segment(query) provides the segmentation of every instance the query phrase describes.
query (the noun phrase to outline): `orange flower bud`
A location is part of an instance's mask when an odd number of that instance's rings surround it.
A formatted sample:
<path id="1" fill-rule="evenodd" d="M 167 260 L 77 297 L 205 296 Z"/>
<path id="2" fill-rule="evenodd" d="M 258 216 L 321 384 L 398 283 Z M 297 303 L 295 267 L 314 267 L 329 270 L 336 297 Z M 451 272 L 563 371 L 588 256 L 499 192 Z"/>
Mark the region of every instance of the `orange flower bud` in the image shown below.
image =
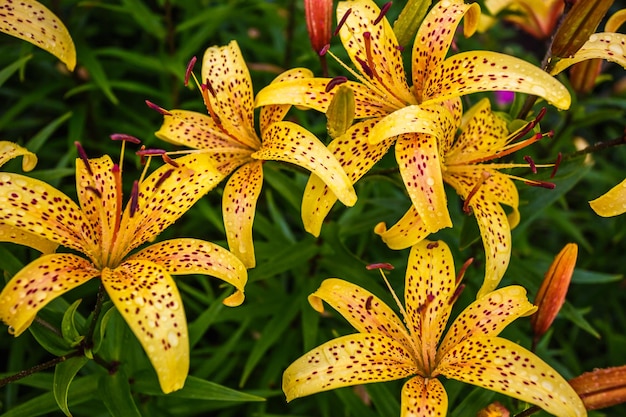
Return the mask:
<path id="1" fill-rule="evenodd" d="M 594 410 L 608 407 L 626 402 L 626 366 L 599 369 L 585 373 L 569 381 L 570 384 L 581 398 L 587 410 Z"/>
<path id="2" fill-rule="evenodd" d="M 316 53 L 319 53 L 326 45 L 330 43 L 331 33 L 333 0 L 304 0 L 306 25 L 311 44 Z"/>
<path id="3" fill-rule="evenodd" d="M 534 304 L 538 306 L 538 310 L 531 318 L 531 324 L 536 340 L 540 337 L 547 331 L 563 304 L 574 269 L 577 257 L 578 248 L 576 244 L 570 243 L 565 246 L 555 258 L 547 272 L 536 296 Z"/>

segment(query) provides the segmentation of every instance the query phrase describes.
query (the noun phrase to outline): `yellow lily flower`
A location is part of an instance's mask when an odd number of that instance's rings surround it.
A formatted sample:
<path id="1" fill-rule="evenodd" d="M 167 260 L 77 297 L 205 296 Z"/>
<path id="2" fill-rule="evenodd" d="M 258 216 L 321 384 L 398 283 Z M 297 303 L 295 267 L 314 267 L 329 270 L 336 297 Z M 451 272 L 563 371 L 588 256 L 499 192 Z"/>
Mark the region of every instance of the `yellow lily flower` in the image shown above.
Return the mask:
<path id="1" fill-rule="evenodd" d="M 172 275 L 189 274 L 205 274 L 217 277 L 235 286 L 237 291 L 223 302 L 228 305 L 240 305 L 248 273 L 239 260 L 225 249 L 206 241 L 188 238 L 175 239 L 153 244 L 128 257 L 131 250 L 152 239 L 181 216 L 200 198 L 223 178 L 207 156 L 195 154 L 173 160 L 172 165 L 162 166 L 143 180 L 134 183 L 130 202 L 122 210 L 121 167 L 106 156 L 89 160 L 79 146 L 81 158 L 77 160 L 76 183 L 79 206 L 60 191 L 42 181 L 11 173 L 0 173 L 0 222 L 84 254 L 58 253 L 44 255 L 27 265 L 10 280 L 0 294 L 0 319 L 9 326 L 9 332 L 17 336 L 27 329 L 37 314 L 47 303 L 91 279 L 99 277 L 106 292 L 145 350 L 157 373 L 162 390 L 166 393 L 182 388 L 187 375 L 189 366 L 189 349 L 186 319 L 180 296 Z"/>
<path id="2" fill-rule="evenodd" d="M 283 375 L 283 389 L 288 400 L 336 388 L 411 377 L 402 387 L 401 416 L 445 416 L 448 408 L 447 393 L 437 377 L 441 375 L 505 394 L 536 405 L 559 417 L 585 416 L 586 412 L 582 402 L 566 381 L 537 356 L 517 344 L 496 336 L 513 320 L 533 313 L 536 308 L 527 300 L 525 288 L 518 286 L 504 287 L 477 299 L 460 314 L 441 341 L 454 302 L 458 295 L 459 279 L 455 279 L 453 258 L 445 243 L 423 241 L 411 248 L 405 280 L 405 307 L 401 307 L 403 320 L 379 298 L 361 287 L 340 279 L 328 279 L 308 298 L 313 308 L 321 312 L 325 301 L 346 319 L 359 332 L 337 338 L 313 349 L 290 365 Z"/>
<path id="3" fill-rule="evenodd" d="M 626 212 L 626 178 L 622 182 L 614 187 L 606 193 L 596 199 L 589 202 L 590 205 L 596 214 L 603 217 L 611 217 L 620 215 Z"/>
<path id="4" fill-rule="evenodd" d="M 460 0 L 448 0 L 437 2 L 424 20 L 415 38 L 412 55 L 412 71 L 405 75 L 399 46 L 390 24 L 372 0 L 341 1 L 337 6 L 338 34 L 357 71 L 348 69 L 359 82 L 349 81 L 344 77 L 330 78 L 304 78 L 270 85 L 258 92 L 256 105 L 289 104 L 307 107 L 326 113 L 334 95 L 334 86 L 342 83 L 353 90 L 355 101 L 355 119 L 369 119 L 356 124 L 342 136 L 332 141 L 328 147 L 338 159 L 353 182 L 361 178 L 387 151 L 393 143 L 392 135 L 384 135 L 385 131 L 400 123 L 407 126 L 404 139 L 412 142 L 416 150 L 432 149 L 436 141 L 432 138 L 420 144 L 411 133 L 433 131 L 433 117 L 427 113 L 427 107 L 444 105 L 454 111 L 460 111 L 460 96 L 481 91 L 513 91 L 541 96 L 559 108 L 568 109 L 571 99 L 566 88 L 552 77 L 530 63 L 504 54 L 488 51 L 468 51 L 446 57 L 461 19 L 465 16 L 464 33 L 469 37 L 476 28 L 480 10 L 478 4 L 466 4 Z M 303 200 L 302 217 L 309 219 L 307 230 L 315 235 L 319 234 L 322 222 L 336 201 L 333 191 L 312 175 Z M 423 193 L 422 187 L 404 180 L 416 208 L 420 208 L 424 200 L 429 200 L 429 210 L 421 212 L 428 229 L 433 232 L 452 225 L 444 205 L 443 184 L 436 182 L 436 174 L 432 174 L 435 183 L 429 186 L 429 198 L 419 201 L 412 198 Z M 423 169 L 437 173 L 440 169 L 436 161 L 429 161 Z M 407 83 L 409 76 L 414 84 L 410 88 Z M 384 128 L 372 129 L 376 124 L 382 124 Z"/>
<path id="5" fill-rule="evenodd" d="M 460 112 L 450 113 L 442 107 L 431 111 L 440 113 L 440 120 L 447 120 L 445 133 L 438 137 L 440 144 L 426 157 L 440 161 L 439 174 L 443 181 L 451 185 L 465 202 L 464 209 L 467 213 L 472 212 L 477 220 L 486 254 L 486 268 L 485 279 L 478 294 L 479 298 L 497 287 L 508 266 L 511 252 L 511 231 L 519 222 L 518 193 L 512 179 L 521 179 L 529 184 L 550 187 L 550 184 L 514 177 L 499 171 L 501 169 L 530 166 L 527 164 L 499 163 L 483 163 L 514 152 L 539 140 L 540 134 L 520 142 L 514 142 L 537 123 L 531 122 L 523 128 L 511 134 L 507 131 L 507 123 L 493 113 L 488 99 L 483 99 L 466 112 L 461 120 Z M 387 229 L 385 223 L 379 223 L 374 229 L 391 249 L 408 248 L 427 236 L 431 231 L 425 224 L 421 210 L 412 205 L 404 216 L 391 228 Z M 408 171 L 412 169 L 414 182 L 427 185 L 437 180 L 421 171 L 414 162 L 417 152 L 412 145 L 399 142 L 396 146 L 397 159 L 407 165 L 404 169 Z M 387 134 L 402 133 L 406 127 L 399 125 Z M 507 216 L 501 204 L 509 206 L 512 210 Z M 457 129 L 461 132 L 455 140 Z M 427 154 L 420 150 L 419 156 Z"/>
<path id="6" fill-rule="evenodd" d="M 0 5 L 0 31 L 29 42 L 54 55 L 65 64 L 70 71 L 74 69 L 76 62 L 76 53 L 73 41 L 67 29 L 54 13 L 37 1 L 31 0 L 22 0 L 18 1 L 4 2 Z"/>
<path id="7" fill-rule="evenodd" d="M 225 188 L 223 199 L 223 215 L 228 243 L 231 251 L 239 257 L 248 268 L 255 267 L 255 258 L 252 237 L 252 227 L 256 204 L 263 182 L 262 163 L 267 160 L 284 161 L 300 166 L 312 172 L 321 179 L 344 204 L 351 206 L 357 201 L 352 184 L 335 158 L 319 139 L 302 127 L 294 123 L 282 120 L 291 106 L 285 105 L 266 106 L 260 111 L 260 139 L 255 132 L 253 91 L 250 76 L 237 43 L 233 41 L 226 46 L 207 48 L 203 59 L 202 80 L 207 84 L 202 86 L 203 97 L 210 116 L 190 111 L 181 110 L 163 111 L 165 121 L 156 135 L 162 140 L 191 147 L 211 156 L 224 177 L 234 171 Z M 293 70 L 278 77 L 273 83 L 280 83 L 286 80 L 312 76 L 309 70 Z"/>

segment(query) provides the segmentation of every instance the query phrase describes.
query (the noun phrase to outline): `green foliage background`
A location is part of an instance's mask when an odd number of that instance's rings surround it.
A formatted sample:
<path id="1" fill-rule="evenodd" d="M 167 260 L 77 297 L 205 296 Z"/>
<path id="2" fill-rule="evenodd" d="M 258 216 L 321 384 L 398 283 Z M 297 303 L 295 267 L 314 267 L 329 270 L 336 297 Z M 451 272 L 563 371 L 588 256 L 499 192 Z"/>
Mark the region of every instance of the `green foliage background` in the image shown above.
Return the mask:
<path id="1" fill-rule="evenodd" d="M 368 263 L 388 262 L 397 267 L 389 276 L 396 293 L 402 294 L 407 251 L 390 251 L 371 230 L 379 221 L 395 222 L 409 206 L 392 153 L 356 187 L 359 200 L 354 208 L 335 207 L 317 240 L 303 231 L 299 209 L 307 175 L 291 167 L 269 162 L 265 164 L 266 183 L 258 205 L 254 228 L 258 267 L 251 271 L 243 306 L 226 308 L 219 302 L 232 291 L 208 276 L 178 277 L 190 328 L 192 347 L 190 380 L 184 390 L 168 396 L 160 394 L 154 373 L 137 341 L 113 309 L 104 315 L 103 357 L 121 364 L 113 375 L 92 360 L 80 369 L 69 390 L 69 408 L 74 416 L 357 416 L 398 416 L 401 381 L 326 392 L 286 404 L 280 387 L 282 372 L 292 361 L 320 343 L 353 331 L 333 310 L 321 316 L 307 304 L 307 296 L 327 277 L 340 277 L 366 287 L 394 306 L 394 302 L 377 272 L 364 269 Z M 169 1 L 117 0 L 112 2 L 56 0 L 44 2 L 65 22 L 77 46 L 78 67 L 70 74 L 55 58 L 29 44 L 7 36 L 0 36 L 0 140 L 16 141 L 39 155 L 39 165 L 30 175 L 45 180 L 74 196 L 75 141 L 81 142 L 90 156 L 119 155 L 119 144 L 107 139 L 111 133 L 126 133 L 141 138 L 146 146 L 175 149 L 153 137 L 162 117 L 144 104 L 147 99 L 163 107 L 205 111 L 199 92 L 182 84 L 186 65 L 194 54 L 200 58 L 207 47 L 237 40 L 248 63 L 256 92 L 282 70 L 305 65 L 321 76 L 317 55 L 309 48 L 301 0 Z M 568 379 L 591 369 L 626 364 L 626 299 L 623 276 L 626 229 L 623 216 L 604 219 L 594 214 L 586 203 L 625 178 L 626 148 L 615 147 L 589 155 L 594 164 L 572 156 L 577 135 L 591 144 L 624 136 L 626 105 L 623 69 L 614 65 L 606 67 L 604 79 L 589 96 L 575 97 L 571 110 L 560 113 L 550 107 L 541 129 L 554 129 L 555 136 L 527 150 L 537 163 L 552 163 L 560 151 L 566 157 L 555 179 L 555 191 L 519 184 L 522 222 L 514 232 L 513 259 L 501 285 L 520 283 L 528 289 L 531 301 L 553 256 L 569 241 L 580 245 L 578 265 L 564 310 L 537 349 L 537 353 Z M 460 199 L 451 191 L 448 196 L 455 227 L 430 237 L 444 239 L 452 248 L 458 268 L 469 256 L 476 259 L 465 276 L 466 287 L 452 316 L 473 300 L 483 278 L 484 256 L 474 219 L 463 214 Z M 48 369 L 0 389 L 0 416 L 63 415 L 53 397 L 53 370 Z M 5 331 L 0 332 L 0 370 L 6 375 L 40 364 L 64 352 L 63 342 L 35 323 L 33 331 L 15 339 Z M 219 186 L 160 237 L 199 237 L 225 246 Z M 546 47 L 502 23 L 487 34 L 458 39 L 459 49 L 491 49 L 522 57 L 538 64 Z M 452 416 L 469 416 L 496 399 L 518 411 L 526 406 L 489 391 L 446 380 Z M 79 331 L 94 307 L 98 283 L 92 281 L 54 302 L 40 315 L 58 325 L 69 305 L 80 299 L 74 318 Z M 8 278 L 37 256 L 36 252 L 9 244 L 0 244 L 0 267 Z M 289 115 L 327 141 L 324 115 L 295 110 Z M 520 319 L 505 331 L 505 336 L 529 348 L 531 339 L 529 319 Z M 137 156 L 127 151 L 125 166 L 126 187 L 141 174 Z M 597 412 L 592 415 L 626 415 L 624 406 Z M 337 63 L 330 62 L 330 75 L 345 75 Z M 13 161 L 2 169 L 19 172 L 19 161 Z M 545 169 L 532 178 L 548 179 L 551 169 Z M 333 39 L 333 51 L 342 56 L 340 42 Z M 390 16 L 399 14 L 401 1 L 391 7 Z M 466 97 L 466 108 L 480 97 Z"/>

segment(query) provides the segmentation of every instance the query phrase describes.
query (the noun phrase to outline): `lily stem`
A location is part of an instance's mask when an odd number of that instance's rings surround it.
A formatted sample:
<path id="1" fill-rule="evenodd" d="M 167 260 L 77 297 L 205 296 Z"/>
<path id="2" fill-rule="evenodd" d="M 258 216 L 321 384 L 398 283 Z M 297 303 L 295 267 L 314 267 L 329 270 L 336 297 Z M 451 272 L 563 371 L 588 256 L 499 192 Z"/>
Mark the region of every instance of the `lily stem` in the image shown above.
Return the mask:
<path id="1" fill-rule="evenodd" d="M 82 351 L 78 350 L 62 356 L 60 356 L 46 362 L 39 364 L 27 369 L 20 371 L 13 375 L 0 379 L 0 388 L 8 384 L 24 378 L 33 374 L 52 367 L 73 357 L 82 356 Z"/>

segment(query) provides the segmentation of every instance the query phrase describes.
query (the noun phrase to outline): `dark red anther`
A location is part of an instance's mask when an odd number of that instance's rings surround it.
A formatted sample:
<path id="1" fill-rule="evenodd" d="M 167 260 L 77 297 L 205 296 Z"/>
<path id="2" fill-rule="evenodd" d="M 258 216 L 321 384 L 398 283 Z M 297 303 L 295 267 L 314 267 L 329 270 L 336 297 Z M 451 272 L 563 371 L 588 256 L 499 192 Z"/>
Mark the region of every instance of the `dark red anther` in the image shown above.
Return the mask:
<path id="1" fill-rule="evenodd" d="M 189 79 L 194 67 L 197 60 L 197 56 L 193 56 L 189 62 L 187 66 L 185 74 L 184 85 L 187 86 L 189 81 Z"/>
<path id="2" fill-rule="evenodd" d="M 362 69 L 363 73 L 365 73 L 368 77 L 372 78 L 373 76 L 373 72 L 366 62 L 357 56 L 355 56 L 356 61 L 359 63 Z"/>
<path id="3" fill-rule="evenodd" d="M 383 5 L 377 18 L 373 21 L 373 25 L 377 25 L 383 18 L 386 14 L 392 5 L 392 2 L 390 1 Z"/>
<path id="4" fill-rule="evenodd" d="M 537 172 L 536 164 L 530 156 L 524 156 L 523 158 L 529 165 L 533 173 L 534 174 L 538 173 Z"/>
<path id="5" fill-rule="evenodd" d="M 556 174 L 561 162 L 562 158 L 562 154 L 560 151 L 557 156 L 557 158 L 554 164 L 554 165 L 550 178 L 553 178 Z"/>
<path id="6" fill-rule="evenodd" d="M 323 46 L 318 53 L 319 56 L 325 56 L 326 54 L 330 48 L 330 44 L 327 44 Z"/>
<path id="7" fill-rule="evenodd" d="M 455 291 L 449 300 L 448 303 L 450 305 L 454 304 L 457 300 L 461 294 L 465 287 L 465 284 L 460 284 L 455 290 Z"/>
<path id="8" fill-rule="evenodd" d="M 139 189 L 138 182 L 139 181 L 135 180 L 132 187 L 130 199 L 130 217 L 132 218 L 137 211 L 139 207 L 138 199 L 139 197 Z"/>
<path id="9" fill-rule="evenodd" d="M 394 266 L 389 263 L 373 263 L 375 264 L 370 264 L 366 266 L 366 269 L 369 270 L 377 269 L 392 270 L 394 269 Z"/>
<path id="10" fill-rule="evenodd" d="M 168 164 L 176 168 L 179 168 L 180 166 L 175 160 L 169 157 L 170 156 L 166 154 L 168 153 L 164 153 L 162 156 L 163 161 Z"/>
<path id="11" fill-rule="evenodd" d="M 81 159 L 84 163 L 89 174 L 93 175 L 89 162 L 89 159 L 84 149 L 81 144 L 78 141 L 74 142 L 74 143 L 77 149 L 78 154 Z"/>
<path id="12" fill-rule="evenodd" d="M 373 296 L 370 295 L 367 299 L 365 304 L 365 308 L 366 310 L 370 310 L 372 306 L 371 303 L 372 305 Z"/>
<path id="13" fill-rule="evenodd" d="M 110 135 L 110 139 L 116 141 L 124 141 L 129 142 L 135 144 L 140 144 L 141 142 L 139 139 L 131 135 L 119 133 L 115 133 Z"/>
<path id="14" fill-rule="evenodd" d="M 175 169 L 172 168 L 164 172 L 161 176 L 157 181 L 154 186 L 155 190 L 159 188 L 164 182 L 166 179 L 170 177 L 175 170 Z"/>
<path id="15" fill-rule="evenodd" d="M 348 81 L 347 77 L 343 76 L 337 76 L 330 80 L 326 86 L 325 91 L 327 93 L 337 86 L 344 83 Z"/>
<path id="16" fill-rule="evenodd" d="M 351 8 L 349 8 L 339 22 L 333 33 L 333 36 L 336 36 L 339 32 L 341 28 L 345 23 L 347 19 L 351 12 Z"/>
<path id="17" fill-rule="evenodd" d="M 162 155 L 166 153 L 166 151 L 162 149 L 146 149 L 145 147 L 141 147 L 143 148 L 136 152 L 136 155 L 141 156 L 145 156 Z"/>
<path id="18" fill-rule="evenodd" d="M 549 189 L 554 189 L 556 186 L 556 184 L 550 182 L 542 181 L 525 181 L 526 184 L 533 186 Z"/>
<path id="19" fill-rule="evenodd" d="M 438 247 L 439 245 L 439 243 L 437 242 L 431 242 L 427 244 L 427 249 L 434 249 Z"/>
<path id="20" fill-rule="evenodd" d="M 86 186 L 85 189 L 93 193 L 99 198 L 103 197 L 102 196 L 101 192 L 96 188 L 91 186 Z"/>
<path id="21" fill-rule="evenodd" d="M 170 112 L 164 109 L 148 100 L 145 100 L 145 102 L 149 108 L 150 108 L 158 112 L 163 115 L 170 116 L 171 114 Z"/>

